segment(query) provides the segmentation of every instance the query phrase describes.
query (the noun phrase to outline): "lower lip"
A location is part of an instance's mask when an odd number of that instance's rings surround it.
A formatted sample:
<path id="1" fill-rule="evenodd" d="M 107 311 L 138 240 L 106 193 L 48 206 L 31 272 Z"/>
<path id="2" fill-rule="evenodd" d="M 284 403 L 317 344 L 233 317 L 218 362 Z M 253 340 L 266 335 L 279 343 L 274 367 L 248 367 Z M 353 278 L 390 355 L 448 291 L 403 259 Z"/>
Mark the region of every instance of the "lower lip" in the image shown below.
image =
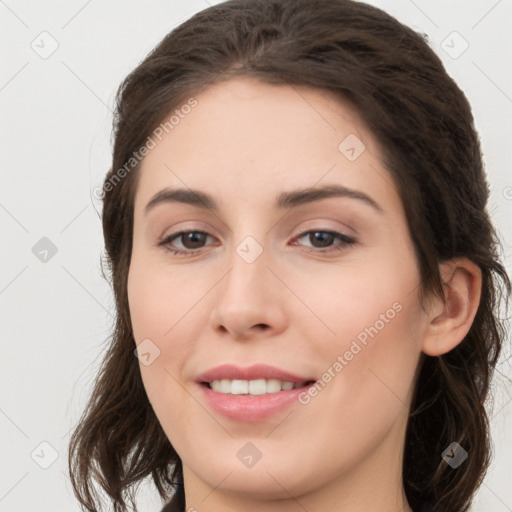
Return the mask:
<path id="1" fill-rule="evenodd" d="M 230 419 L 241 422 L 254 422 L 261 421 L 285 409 L 298 400 L 298 396 L 309 388 L 309 386 L 304 386 L 300 388 L 261 395 L 234 395 L 217 392 L 204 385 L 199 384 L 205 397 L 206 401 L 215 412 Z"/>

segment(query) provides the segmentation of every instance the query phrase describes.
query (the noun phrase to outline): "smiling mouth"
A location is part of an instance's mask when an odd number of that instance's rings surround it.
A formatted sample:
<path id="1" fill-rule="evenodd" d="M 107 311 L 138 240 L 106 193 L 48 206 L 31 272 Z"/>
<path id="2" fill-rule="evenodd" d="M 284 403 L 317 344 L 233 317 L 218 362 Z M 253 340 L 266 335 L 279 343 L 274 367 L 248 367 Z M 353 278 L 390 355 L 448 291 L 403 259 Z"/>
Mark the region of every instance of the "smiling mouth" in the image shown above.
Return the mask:
<path id="1" fill-rule="evenodd" d="M 242 395 L 257 396 L 291 390 L 309 386 L 316 381 L 311 380 L 300 383 L 296 383 L 288 381 L 282 381 L 278 379 L 232 380 L 227 379 L 220 379 L 207 382 L 201 382 L 202 385 L 216 392 L 231 395 Z"/>

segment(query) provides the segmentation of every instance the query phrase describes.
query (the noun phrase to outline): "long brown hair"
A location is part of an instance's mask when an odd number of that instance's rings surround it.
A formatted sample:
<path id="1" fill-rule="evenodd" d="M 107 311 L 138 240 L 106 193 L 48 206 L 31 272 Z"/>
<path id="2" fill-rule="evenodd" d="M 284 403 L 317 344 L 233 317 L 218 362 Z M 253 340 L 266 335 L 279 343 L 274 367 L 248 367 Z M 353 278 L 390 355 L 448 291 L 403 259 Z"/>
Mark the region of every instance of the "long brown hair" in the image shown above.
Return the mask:
<path id="1" fill-rule="evenodd" d="M 104 181 L 102 218 L 107 261 L 117 307 L 116 326 L 86 410 L 72 436 L 69 451 L 69 469 L 75 493 L 86 510 L 100 509 L 99 485 L 118 512 L 126 511 L 128 501 L 134 507 L 137 484 L 150 475 L 163 499 L 173 497 L 178 506 L 184 508 L 181 461 L 160 426 L 143 387 L 132 332 L 127 296 L 127 277 L 131 258 L 134 202 L 138 171 L 134 155 L 169 113 L 212 83 L 243 75 L 271 84 L 303 85 L 330 92 L 353 104 L 383 149 L 383 159 L 402 197 L 420 271 L 422 294 L 433 293 L 444 297 L 438 263 L 462 255 L 476 263 L 482 271 L 482 297 L 469 334 L 455 349 L 439 357 L 422 356 L 405 439 L 403 483 L 410 505 L 415 509 L 428 502 L 438 511 L 466 511 L 489 466 L 491 450 L 486 399 L 506 330 L 498 317 L 499 305 L 510 296 L 510 281 L 499 255 L 499 241 L 486 208 L 489 191 L 470 105 L 424 37 L 375 7 L 349 0 L 231 0 L 201 11 L 169 33 L 120 86 L 117 95 L 112 166 Z M 469 453 L 467 460 L 455 470 L 443 461 L 440 453 L 454 441 Z"/>

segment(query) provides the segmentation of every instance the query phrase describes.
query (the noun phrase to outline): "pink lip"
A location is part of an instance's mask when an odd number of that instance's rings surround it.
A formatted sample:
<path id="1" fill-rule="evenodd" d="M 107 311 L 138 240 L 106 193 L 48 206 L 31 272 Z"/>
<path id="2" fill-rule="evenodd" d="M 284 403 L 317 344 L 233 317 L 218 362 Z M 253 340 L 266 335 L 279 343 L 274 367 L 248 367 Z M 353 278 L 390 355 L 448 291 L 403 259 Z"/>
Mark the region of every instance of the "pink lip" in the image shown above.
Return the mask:
<path id="1" fill-rule="evenodd" d="M 196 380 L 201 383 L 224 379 L 235 380 L 277 379 L 283 381 L 298 383 L 304 383 L 310 380 L 316 380 L 312 377 L 301 377 L 275 367 L 262 364 L 258 364 L 247 368 L 240 367 L 230 364 L 224 364 L 211 369 L 200 375 Z"/>
<path id="2" fill-rule="evenodd" d="M 254 396 L 250 395 L 233 395 L 216 392 L 208 387 L 203 383 L 224 379 L 235 380 L 277 379 L 298 384 L 303 384 L 309 381 L 315 381 L 315 378 L 301 377 L 277 368 L 260 364 L 245 368 L 227 364 L 213 368 L 200 375 L 197 380 L 199 386 L 207 403 L 213 411 L 232 420 L 246 422 L 254 422 L 261 421 L 285 409 L 298 401 L 298 395 L 308 389 L 306 385 L 299 388 L 261 395 Z"/>

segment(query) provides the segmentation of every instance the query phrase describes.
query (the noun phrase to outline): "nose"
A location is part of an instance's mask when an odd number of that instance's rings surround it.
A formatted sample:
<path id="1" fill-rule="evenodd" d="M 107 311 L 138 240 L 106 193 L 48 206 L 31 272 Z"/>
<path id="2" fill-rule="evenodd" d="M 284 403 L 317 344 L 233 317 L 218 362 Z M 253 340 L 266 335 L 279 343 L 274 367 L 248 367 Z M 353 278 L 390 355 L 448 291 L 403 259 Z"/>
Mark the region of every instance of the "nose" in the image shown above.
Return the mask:
<path id="1" fill-rule="evenodd" d="M 283 331 L 286 324 L 285 302 L 286 298 L 284 285 L 276 276 L 276 268 L 271 269 L 269 265 L 275 266 L 267 251 L 250 237 L 248 242 L 239 244 L 230 255 L 229 270 L 216 287 L 214 300 L 215 304 L 210 317 L 212 328 L 221 336 L 230 337 L 239 341 L 248 341 L 262 336 L 267 337 L 273 336 Z"/>

